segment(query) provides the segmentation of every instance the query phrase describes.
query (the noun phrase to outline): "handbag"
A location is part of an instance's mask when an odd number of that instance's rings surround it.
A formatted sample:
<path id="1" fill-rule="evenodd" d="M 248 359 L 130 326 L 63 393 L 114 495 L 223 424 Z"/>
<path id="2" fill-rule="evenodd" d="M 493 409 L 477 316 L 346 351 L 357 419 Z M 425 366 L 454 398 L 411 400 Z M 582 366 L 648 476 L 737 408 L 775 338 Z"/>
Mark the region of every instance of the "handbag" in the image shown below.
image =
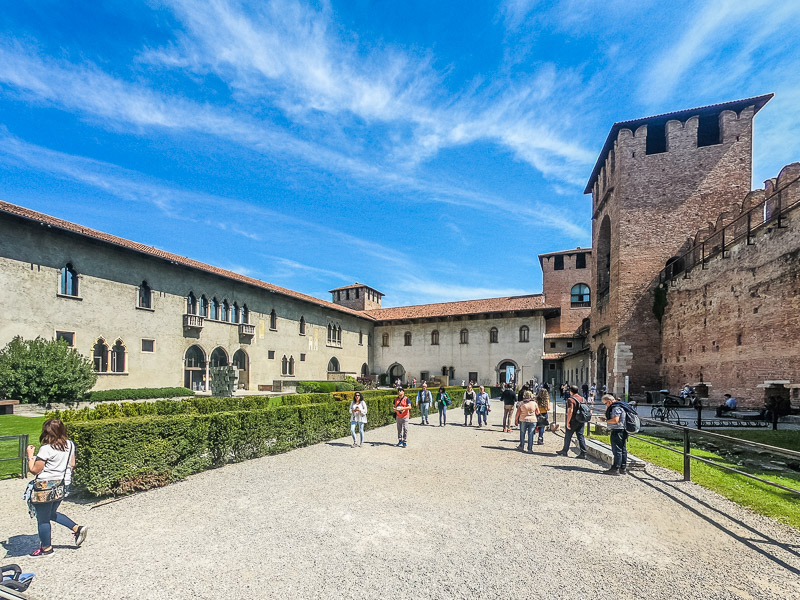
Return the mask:
<path id="1" fill-rule="evenodd" d="M 56 480 L 51 480 L 47 481 L 35 479 L 30 494 L 30 504 L 43 504 L 63 500 L 66 496 L 66 489 L 65 480 L 66 472 L 70 467 L 74 445 L 72 442 L 68 442 L 70 445 L 70 451 L 67 462 L 67 465 L 60 481 Z"/>
<path id="2" fill-rule="evenodd" d="M 549 426 L 549 422 L 548 418 L 544 415 L 540 414 L 541 415 L 537 415 L 537 422 L 536 426 L 539 427 L 545 427 Z"/>

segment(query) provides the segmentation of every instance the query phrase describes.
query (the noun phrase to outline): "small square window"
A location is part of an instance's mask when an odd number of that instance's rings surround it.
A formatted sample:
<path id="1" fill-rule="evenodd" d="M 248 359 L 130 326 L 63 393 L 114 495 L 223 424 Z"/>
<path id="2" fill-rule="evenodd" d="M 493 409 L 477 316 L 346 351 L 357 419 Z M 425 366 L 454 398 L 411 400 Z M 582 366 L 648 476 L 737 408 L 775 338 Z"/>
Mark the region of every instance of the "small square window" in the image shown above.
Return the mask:
<path id="1" fill-rule="evenodd" d="M 75 332 L 60 331 L 56 331 L 56 340 L 62 340 L 66 341 L 69 347 L 75 347 Z"/>
<path id="2" fill-rule="evenodd" d="M 566 348 L 572 348 L 573 346 L 573 342 L 571 341 L 566 342 Z"/>
<path id="3" fill-rule="evenodd" d="M 556 345 L 556 343 L 554 342 L 550 342 L 550 347 L 551 349 L 555 349 Z"/>
<path id="4" fill-rule="evenodd" d="M 141 339 L 141 348 L 142 352 L 150 353 L 154 352 L 154 348 L 155 342 L 153 339 Z"/>
<path id="5" fill-rule="evenodd" d="M 576 269 L 585 269 L 586 267 L 586 254 L 584 253 L 580 253 L 576 255 Z"/>
<path id="6" fill-rule="evenodd" d="M 562 255 L 558 255 L 554 257 L 554 270 L 564 270 L 564 256 Z"/>
<path id="7" fill-rule="evenodd" d="M 555 370 L 555 364 L 551 363 L 549 366 L 550 371 L 551 370 Z"/>
<path id="8" fill-rule="evenodd" d="M 275 351 L 273 350 L 269 350 L 268 353 L 268 359 L 273 360 L 275 357 Z"/>
<path id="9" fill-rule="evenodd" d="M 300 355 L 300 360 L 301 362 L 305 362 L 306 358 L 306 354 L 302 353 Z"/>

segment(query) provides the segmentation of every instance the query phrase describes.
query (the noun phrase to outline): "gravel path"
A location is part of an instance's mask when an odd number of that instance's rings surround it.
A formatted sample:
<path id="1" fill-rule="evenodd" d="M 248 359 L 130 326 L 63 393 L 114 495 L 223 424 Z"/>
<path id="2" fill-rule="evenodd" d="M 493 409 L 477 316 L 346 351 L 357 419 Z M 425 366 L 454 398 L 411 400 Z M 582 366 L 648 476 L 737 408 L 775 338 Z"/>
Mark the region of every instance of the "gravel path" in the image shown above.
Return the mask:
<path id="1" fill-rule="evenodd" d="M 408 449 L 396 448 L 394 426 L 367 432 L 369 444 L 353 450 L 346 439 L 205 472 L 180 483 L 106 504 L 65 504 L 65 513 L 92 528 L 84 547 L 73 551 L 67 530 L 54 525 L 55 555 L 35 560 L 24 555 L 36 547 L 35 527 L 19 498 L 25 483 L 18 480 L 0 482 L 0 537 L 7 552 L 6 560 L 38 573 L 31 590 L 37 599 L 134 598 L 312 598 L 316 600 L 348 598 L 634 598 L 781 599 L 800 598 L 800 533 L 752 513 L 698 486 L 681 482 L 677 474 L 654 467 L 628 477 L 602 477 L 600 464 L 555 456 L 562 439 L 550 433 L 532 456 L 513 451 L 517 435 L 500 432 L 500 406 L 491 413 L 492 427 L 480 429 L 459 427 L 460 410 L 451 411 L 452 424 L 445 428 L 410 426 Z"/>

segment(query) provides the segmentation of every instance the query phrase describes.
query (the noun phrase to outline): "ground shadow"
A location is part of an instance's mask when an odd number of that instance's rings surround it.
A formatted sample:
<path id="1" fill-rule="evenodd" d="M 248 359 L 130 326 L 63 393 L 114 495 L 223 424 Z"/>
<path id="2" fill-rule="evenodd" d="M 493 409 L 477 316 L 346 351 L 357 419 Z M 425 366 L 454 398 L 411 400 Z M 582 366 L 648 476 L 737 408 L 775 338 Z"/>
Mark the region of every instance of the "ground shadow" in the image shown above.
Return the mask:
<path id="1" fill-rule="evenodd" d="M 646 470 L 629 474 L 646 485 L 659 492 L 680 505 L 684 508 L 734 539 L 796 575 L 800 575 L 800 568 L 790 565 L 782 559 L 761 548 L 758 544 L 763 544 L 777 547 L 796 557 L 800 557 L 800 553 L 796 546 L 780 542 L 739 519 L 709 504 L 665 479 L 660 478 Z M 720 517 L 732 522 L 749 531 L 760 539 L 756 539 L 744 537 L 730 530 L 721 520 L 714 517 Z M 704 513 L 688 504 L 685 500 L 681 499 L 679 494 L 700 505 L 707 510 L 709 514 Z M 653 483 L 654 480 L 670 489 L 664 489 L 660 486 Z"/>
<path id="2" fill-rule="evenodd" d="M 396 443 L 384 442 L 364 442 L 370 446 L 385 446 L 396 447 L 397 445 Z"/>
<path id="3" fill-rule="evenodd" d="M 541 466 L 563 471 L 576 472 L 583 472 L 595 474 L 602 474 L 604 470 L 598 469 L 592 469 L 592 468 L 575 465 L 576 466 L 568 465 L 541 465 Z"/>
<path id="4" fill-rule="evenodd" d="M 336 442 L 326 442 L 325 444 L 330 446 L 347 447 L 352 447 L 352 442 L 350 443 Z"/>
<path id="5" fill-rule="evenodd" d="M 5 541 L 0 542 L 6 551 L 6 558 L 26 556 L 40 546 L 39 535 L 31 534 L 26 535 L 19 535 L 11 536 Z"/>
<path id="6" fill-rule="evenodd" d="M 522 453 L 515 447 L 511 447 L 493 446 L 489 446 L 483 445 L 485 446 L 481 446 L 482 448 L 495 450 L 499 450 L 515 452 Z"/>

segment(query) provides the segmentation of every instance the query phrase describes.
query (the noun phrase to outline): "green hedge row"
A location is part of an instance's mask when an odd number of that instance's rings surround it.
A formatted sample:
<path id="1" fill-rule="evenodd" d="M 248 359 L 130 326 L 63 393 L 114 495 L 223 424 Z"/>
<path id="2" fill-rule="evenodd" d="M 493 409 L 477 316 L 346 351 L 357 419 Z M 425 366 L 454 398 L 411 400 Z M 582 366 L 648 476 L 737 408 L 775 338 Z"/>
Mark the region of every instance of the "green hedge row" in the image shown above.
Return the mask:
<path id="1" fill-rule="evenodd" d="M 321 403 L 224 412 L 142 416 L 134 418 L 97 420 L 67 423 L 69 436 L 76 443 L 80 468 L 75 471 L 73 489 L 95 496 L 117 495 L 161 486 L 212 467 L 281 452 L 349 435 L 349 417 L 347 402 L 325 402 Z M 391 410 L 393 395 L 366 399 L 370 429 L 392 423 L 394 419 Z M 459 406 L 461 399 L 457 396 L 452 407 Z M 412 416 L 418 416 L 417 408 L 412 408 Z"/>
<path id="2" fill-rule="evenodd" d="M 87 395 L 86 400 L 90 402 L 97 402 L 127 400 L 170 398 L 194 396 L 194 392 L 187 388 L 179 387 L 177 388 L 137 388 L 106 390 L 91 392 Z"/>

